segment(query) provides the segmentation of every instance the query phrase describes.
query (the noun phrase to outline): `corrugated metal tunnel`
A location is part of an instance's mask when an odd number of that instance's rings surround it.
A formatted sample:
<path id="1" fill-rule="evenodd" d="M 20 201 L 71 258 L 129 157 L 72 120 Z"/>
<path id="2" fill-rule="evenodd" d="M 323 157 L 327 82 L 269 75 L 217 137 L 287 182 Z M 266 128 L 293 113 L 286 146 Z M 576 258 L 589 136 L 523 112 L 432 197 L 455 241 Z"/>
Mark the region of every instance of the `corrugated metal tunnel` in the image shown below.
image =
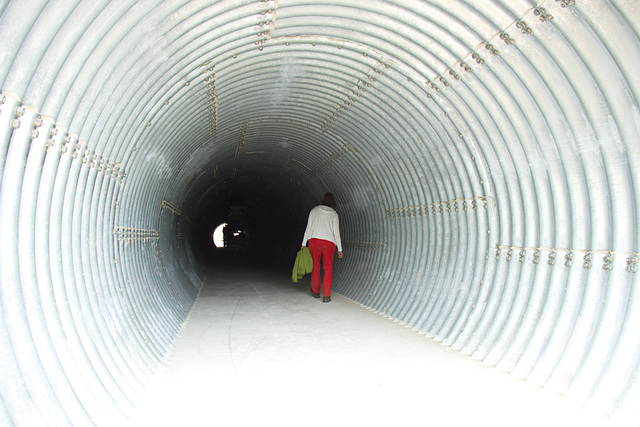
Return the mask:
<path id="1" fill-rule="evenodd" d="M 112 424 L 126 418 L 142 389 L 169 353 L 194 301 L 212 255 L 211 235 L 215 227 L 230 219 L 247 233 L 247 253 L 270 252 L 269 262 L 289 264 L 299 246 L 308 211 L 327 189 L 337 196 L 346 257 L 336 266 L 335 291 L 513 376 L 613 414 L 635 410 L 640 397 L 640 297 L 638 273 L 640 138 L 640 4 L 634 0 L 389 0 L 220 0 L 62 0 L 0 1 L 0 306 L 0 424 Z"/>

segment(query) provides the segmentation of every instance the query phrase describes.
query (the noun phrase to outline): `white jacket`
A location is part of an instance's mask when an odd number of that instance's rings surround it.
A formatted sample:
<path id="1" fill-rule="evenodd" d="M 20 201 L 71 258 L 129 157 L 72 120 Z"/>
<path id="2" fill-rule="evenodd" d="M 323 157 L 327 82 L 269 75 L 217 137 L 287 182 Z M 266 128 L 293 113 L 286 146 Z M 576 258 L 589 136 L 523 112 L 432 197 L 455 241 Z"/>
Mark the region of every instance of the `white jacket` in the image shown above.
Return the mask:
<path id="1" fill-rule="evenodd" d="M 332 208 L 325 205 L 318 205 L 311 210 L 309 216 L 307 225 L 302 243 L 302 246 L 307 246 L 308 240 L 314 238 L 326 240 L 333 242 L 337 246 L 338 252 L 342 251 L 341 241 L 339 227 L 339 220 L 337 212 Z"/>

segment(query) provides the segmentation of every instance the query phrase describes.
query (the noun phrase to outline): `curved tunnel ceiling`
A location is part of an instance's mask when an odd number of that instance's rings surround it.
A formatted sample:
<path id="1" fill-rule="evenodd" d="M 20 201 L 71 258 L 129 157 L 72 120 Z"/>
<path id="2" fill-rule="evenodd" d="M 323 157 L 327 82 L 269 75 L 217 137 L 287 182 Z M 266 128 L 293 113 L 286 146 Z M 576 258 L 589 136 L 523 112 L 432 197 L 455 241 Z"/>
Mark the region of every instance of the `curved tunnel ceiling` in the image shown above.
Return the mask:
<path id="1" fill-rule="evenodd" d="M 227 218 L 232 205 L 253 211 L 253 227 L 281 236 L 283 258 L 297 249 L 309 208 L 329 189 L 338 198 L 345 257 L 336 269 L 334 288 L 345 296 L 500 370 L 614 415 L 629 412 L 640 397 L 637 375 L 640 359 L 640 296 L 637 270 L 640 151 L 638 102 L 640 91 L 640 9 L 634 0 L 522 0 L 326 1 L 282 0 L 14 1 L 0 1 L 0 218 L 1 324 L 0 423 L 34 425 L 55 419 L 60 424 L 109 424 L 125 418 L 156 367 L 165 360 L 194 301 L 207 267 L 199 257 L 202 235 Z"/>

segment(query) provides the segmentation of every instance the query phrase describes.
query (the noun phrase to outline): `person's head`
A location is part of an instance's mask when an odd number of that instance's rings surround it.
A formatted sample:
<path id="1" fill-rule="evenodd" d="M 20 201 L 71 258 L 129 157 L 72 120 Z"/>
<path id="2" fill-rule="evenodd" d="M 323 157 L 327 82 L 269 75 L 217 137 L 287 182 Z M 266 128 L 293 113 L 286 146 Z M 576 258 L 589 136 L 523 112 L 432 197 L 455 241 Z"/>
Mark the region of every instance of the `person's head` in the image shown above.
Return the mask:
<path id="1" fill-rule="evenodd" d="M 321 204 L 324 205 L 328 206 L 334 209 L 336 208 L 337 204 L 335 199 L 332 193 L 328 192 L 323 195 Z"/>

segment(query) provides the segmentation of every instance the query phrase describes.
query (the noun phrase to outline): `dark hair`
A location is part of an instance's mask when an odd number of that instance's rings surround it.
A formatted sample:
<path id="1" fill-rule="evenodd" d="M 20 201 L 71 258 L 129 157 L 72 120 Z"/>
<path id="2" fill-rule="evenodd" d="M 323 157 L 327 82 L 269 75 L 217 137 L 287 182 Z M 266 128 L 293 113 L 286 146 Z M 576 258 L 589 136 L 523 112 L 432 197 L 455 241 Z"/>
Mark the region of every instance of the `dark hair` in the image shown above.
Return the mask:
<path id="1" fill-rule="evenodd" d="M 336 208 L 337 204 L 335 199 L 332 193 L 328 192 L 323 195 L 321 204 L 324 205 L 328 206 L 334 209 Z"/>

